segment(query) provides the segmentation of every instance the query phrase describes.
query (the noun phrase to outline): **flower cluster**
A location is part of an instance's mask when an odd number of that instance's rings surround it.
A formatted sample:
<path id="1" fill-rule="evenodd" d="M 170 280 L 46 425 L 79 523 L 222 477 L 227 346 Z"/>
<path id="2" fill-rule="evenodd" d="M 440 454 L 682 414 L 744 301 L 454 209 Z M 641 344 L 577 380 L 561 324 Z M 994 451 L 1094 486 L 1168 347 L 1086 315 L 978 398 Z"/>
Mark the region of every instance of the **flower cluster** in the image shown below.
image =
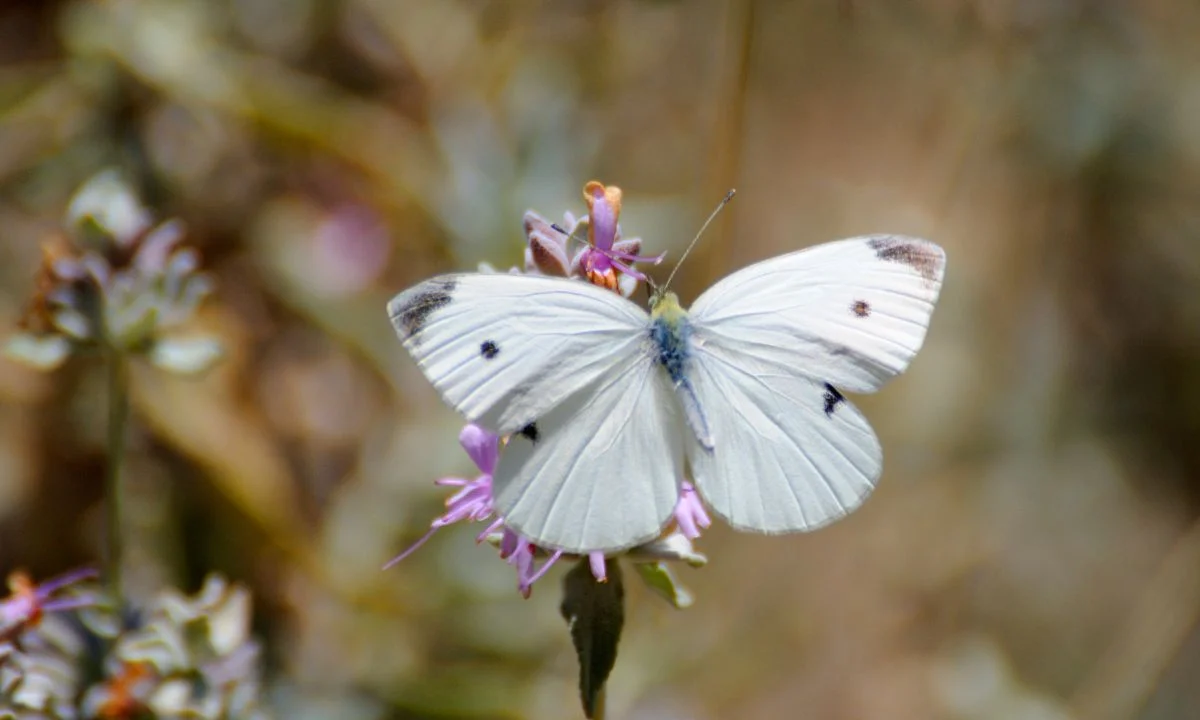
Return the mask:
<path id="1" fill-rule="evenodd" d="M 134 628 L 123 632 L 109 602 L 95 585 L 84 583 L 97 575 L 92 569 L 71 572 L 37 586 L 21 573 L 10 578 L 12 595 L 0 603 L 0 616 L 4 628 L 0 642 L 0 718 L 73 720 L 86 717 L 113 720 L 138 717 L 181 717 L 259 720 L 268 716 L 262 706 L 259 673 L 261 650 L 249 633 L 250 598 L 247 590 L 210 575 L 200 593 L 190 598 L 168 589 L 157 596 Z M 110 648 L 103 664 L 103 677 L 87 688 L 84 669 L 88 664 L 87 652 L 98 647 L 97 638 Z M 66 611 L 80 611 L 81 624 L 67 622 Z M 94 636 L 89 643 L 82 630 Z"/>
<path id="2" fill-rule="evenodd" d="M 593 181 L 585 184 L 584 197 L 590 213 L 578 220 L 569 212 L 564 214 L 565 226 L 554 225 L 532 210 L 525 212 L 524 225 L 528 245 L 525 251 L 525 272 L 529 273 L 580 278 L 630 297 L 645 276 L 631 264 L 638 262 L 660 263 L 664 255 L 649 257 L 639 255 L 642 244 L 641 238 L 623 239 L 618 221 L 621 207 L 622 194 L 620 188 Z M 588 240 L 572 257 L 569 250 L 569 241 L 585 225 Z"/>
<path id="3" fill-rule="evenodd" d="M 527 241 L 524 272 L 581 279 L 629 297 L 646 277 L 633 266 L 639 262 L 660 262 L 663 256 L 647 257 L 639 255 L 642 244 L 641 238 L 623 239 L 618 221 L 621 207 L 621 189 L 592 181 L 583 188 L 589 214 L 577 220 L 571 213 L 565 213 L 563 226 L 553 224 L 532 210 L 525 212 L 524 225 Z M 506 527 L 503 518 L 496 514 L 492 491 L 493 474 L 501 451 L 501 437 L 471 423 L 460 432 L 460 443 L 481 473 L 472 480 L 451 477 L 437 480 L 436 485 L 459 488 L 446 502 L 447 511 L 432 521 L 430 529 L 417 542 L 383 566 L 388 569 L 420 548 L 438 529 L 461 521 L 488 522 L 476 539 L 498 545 L 500 556 L 516 568 L 519 593 L 528 598 L 534 584 L 564 555 L 561 550 L 546 550 Z M 694 550 L 692 543 L 711 522 L 693 486 L 683 482 L 674 513 L 674 520 L 665 536 L 627 552 L 648 584 L 679 608 L 690 604 L 690 596 L 676 583 L 663 561 L 683 561 L 696 567 L 705 564 L 706 558 Z M 590 570 L 597 581 L 606 582 L 607 574 L 604 552 L 588 553 Z M 586 225 L 587 243 L 572 255 L 570 241 Z M 523 272 L 514 267 L 509 272 Z"/>
<path id="4" fill-rule="evenodd" d="M 85 569 L 61 575 L 37 586 L 25 573 L 15 572 L 9 578 L 10 596 L 0 602 L 0 717 L 25 718 L 73 718 L 77 716 L 74 705 L 81 679 L 80 657 L 83 651 L 83 642 L 59 613 L 95 605 L 97 595 L 81 583 L 96 576 L 95 570 Z"/>
<path id="5" fill-rule="evenodd" d="M 42 262 L 35 280 L 35 291 L 21 324 L 21 331 L 9 339 L 4 349 L 8 355 L 41 369 L 54 369 L 79 348 L 97 346 L 116 352 L 143 354 L 160 367 L 185 374 L 208 368 L 220 355 L 220 348 L 213 339 L 170 337 L 166 333 L 188 320 L 211 289 L 209 277 L 197 272 L 200 258 L 194 249 L 183 245 L 184 228 L 178 220 L 153 225 L 148 212 L 114 171 L 105 171 L 86 183 L 75 195 L 69 206 L 65 233 L 51 237 L 42 245 Z"/>
<path id="6" fill-rule="evenodd" d="M 120 635 L 106 662 L 106 681 L 91 688 L 84 696 L 83 707 L 87 717 L 112 718 L 140 717 L 149 712 L 153 717 L 238 718 L 257 720 L 268 716 L 261 702 L 260 660 L 262 647 L 250 635 L 251 607 L 249 591 L 240 586 L 230 585 L 218 576 L 209 576 L 201 590 L 191 599 L 171 590 L 163 591 L 150 607 L 140 627 Z"/>

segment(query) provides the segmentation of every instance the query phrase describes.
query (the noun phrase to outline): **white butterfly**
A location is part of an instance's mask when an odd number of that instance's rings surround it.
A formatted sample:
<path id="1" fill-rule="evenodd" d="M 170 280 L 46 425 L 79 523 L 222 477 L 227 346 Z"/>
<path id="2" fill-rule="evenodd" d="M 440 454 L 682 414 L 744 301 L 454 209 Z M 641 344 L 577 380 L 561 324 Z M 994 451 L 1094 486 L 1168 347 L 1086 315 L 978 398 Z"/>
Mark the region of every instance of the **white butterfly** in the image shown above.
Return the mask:
<path id="1" fill-rule="evenodd" d="M 388 304 L 389 315 L 405 346 L 446 401 L 471 421 L 508 437 L 493 479 L 496 511 L 510 528 L 543 546 L 576 553 L 625 549 L 655 538 L 672 514 L 687 460 L 694 484 L 713 510 L 735 528 L 770 533 L 814 530 L 855 510 L 873 489 L 881 472 L 882 450 L 868 422 L 840 391 L 873 392 L 904 370 L 922 345 L 944 274 L 945 252 L 929 241 L 894 235 L 871 235 L 832 242 L 753 264 L 717 282 L 685 312 L 671 292 L 654 297 L 650 313 L 614 292 L 579 281 L 535 275 L 466 273 L 437 276 L 401 293 Z"/>

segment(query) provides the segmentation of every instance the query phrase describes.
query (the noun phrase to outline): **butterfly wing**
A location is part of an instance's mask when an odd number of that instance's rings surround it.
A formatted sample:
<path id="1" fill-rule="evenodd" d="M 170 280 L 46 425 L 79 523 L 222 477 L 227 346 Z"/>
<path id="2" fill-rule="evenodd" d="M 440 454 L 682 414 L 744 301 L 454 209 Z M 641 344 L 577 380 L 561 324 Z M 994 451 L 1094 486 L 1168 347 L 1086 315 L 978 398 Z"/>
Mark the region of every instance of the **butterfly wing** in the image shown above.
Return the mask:
<path id="1" fill-rule="evenodd" d="M 689 441 L 688 457 L 697 487 L 715 511 L 736 528 L 765 532 L 813 530 L 849 513 L 864 501 L 876 484 L 883 463 L 880 445 L 866 420 L 839 391 L 871 392 L 905 369 L 922 344 L 944 275 L 945 255 L 939 246 L 905 236 L 875 235 L 842 240 L 770 259 L 730 275 L 705 292 L 692 307 L 693 349 L 689 373 L 693 391 L 708 420 L 713 450 Z"/>
<path id="2" fill-rule="evenodd" d="M 388 315 L 406 348 L 447 403 L 473 421 L 504 436 L 516 432 L 571 395 L 627 362 L 641 349 L 648 319 L 644 310 L 616 294 L 582 282 L 536 275 L 468 273 L 438 276 L 402 292 L 387 304 Z"/>
<path id="3" fill-rule="evenodd" d="M 688 458 L 697 488 L 714 511 L 737 529 L 771 533 L 813 530 L 845 515 L 860 505 L 873 488 L 882 467 L 881 446 L 863 415 L 839 393 L 787 369 L 753 364 L 726 346 L 709 346 L 694 365 L 691 380 L 696 394 L 705 409 L 715 446 L 709 451 L 698 442 L 688 442 Z"/>
<path id="4" fill-rule="evenodd" d="M 769 259 L 729 275 L 700 296 L 689 311 L 698 335 L 738 346 L 749 357 L 795 368 L 806 376 L 852 392 L 872 392 L 906 368 L 922 344 L 944 276 L 945 256 L 940 247 L 928 241 L 897 235 L 873 235 L 832 242 Z"/>
<path id="5" fill-rule="evenodd" d="M 655 364 L 648 348 L 644 348 L 637 358 L 614 373 L 578 391 L 520 432 L 511 436 L 494 474 L 493 487 L 496 511 L 505 519 L 506 525 L 540 545 L 580 554 L 592 551 L 611 552 L 638 545 L 657 536 L 674 509 L 683 468 L 682 428 L 669 381 Z"/>

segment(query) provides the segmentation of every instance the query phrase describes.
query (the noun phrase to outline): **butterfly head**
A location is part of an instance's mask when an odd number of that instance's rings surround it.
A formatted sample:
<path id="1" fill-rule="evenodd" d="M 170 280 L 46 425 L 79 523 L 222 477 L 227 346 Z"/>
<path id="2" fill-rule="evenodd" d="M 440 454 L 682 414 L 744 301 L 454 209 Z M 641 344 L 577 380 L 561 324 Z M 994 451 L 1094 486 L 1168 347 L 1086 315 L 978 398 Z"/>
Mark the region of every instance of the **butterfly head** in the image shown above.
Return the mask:
<path id="1" fill-rule="evenodd" d="M 652 320 L 661 320 L 669 324 L 673 324 L 686 316 L 686 312 L 679 303 L 677 295 L 664 289 L 656 288 L 651 300 L 651 312 Z"/>

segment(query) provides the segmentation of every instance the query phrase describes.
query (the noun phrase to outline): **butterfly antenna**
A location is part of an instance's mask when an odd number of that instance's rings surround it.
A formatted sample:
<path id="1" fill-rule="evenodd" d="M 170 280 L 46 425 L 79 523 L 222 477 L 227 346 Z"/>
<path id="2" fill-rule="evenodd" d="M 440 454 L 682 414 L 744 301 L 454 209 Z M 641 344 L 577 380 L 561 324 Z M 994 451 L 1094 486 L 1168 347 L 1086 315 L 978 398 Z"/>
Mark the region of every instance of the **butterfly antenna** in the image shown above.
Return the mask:
<path id="1" fill-rule="evenodd" d="M 733 198 L 736 194 L 736 189 L 731 188 L 706 220 L 693 239 L 689 244 L 672 270 L 662 288 L 664 292 L 670 285 L 676 273 L 683 263 L 707 228 L 716 217 Z M 655 293 L 659 292 L 658 288 L 655 288 Z"/>

